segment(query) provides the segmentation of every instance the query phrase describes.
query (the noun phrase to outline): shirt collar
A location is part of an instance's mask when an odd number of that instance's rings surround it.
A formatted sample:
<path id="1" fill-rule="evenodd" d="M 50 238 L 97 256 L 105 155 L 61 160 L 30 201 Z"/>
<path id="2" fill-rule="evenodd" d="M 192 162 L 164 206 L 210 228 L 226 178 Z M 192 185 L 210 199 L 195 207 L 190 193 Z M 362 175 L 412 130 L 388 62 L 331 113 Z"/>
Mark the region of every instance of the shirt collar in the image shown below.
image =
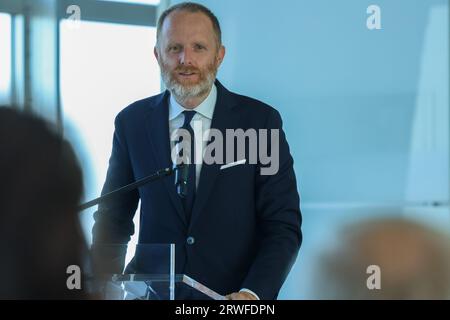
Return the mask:
<path id="1" fill-rule="evenodd" d="M 173 120 L 181 113 L 186 110 L 190 111 L 191 110 L 195 111 L 208 119 L 212 119 L 217 99 L 217 89 L 214 83 L 207 97 L 200 105 L 193 109 L 187 109 L 180 105 L 172 95 L 170 95 L 169 110 L 169 120 Z"/>

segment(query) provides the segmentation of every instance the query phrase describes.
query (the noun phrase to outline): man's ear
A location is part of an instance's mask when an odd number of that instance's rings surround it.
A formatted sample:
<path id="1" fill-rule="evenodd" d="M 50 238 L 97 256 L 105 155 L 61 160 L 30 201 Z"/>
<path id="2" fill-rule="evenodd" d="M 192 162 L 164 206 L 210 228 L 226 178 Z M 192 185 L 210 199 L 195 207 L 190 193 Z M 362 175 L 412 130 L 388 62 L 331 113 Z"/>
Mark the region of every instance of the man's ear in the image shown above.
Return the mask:
<path id="1" fill-rule="evenodd" d="M 217 58 L 217 63 L 219 67 L 220 65 L 224 59 L 226 51 L 225 47 L 222 45 L 221 45 L 218 51 Z"/>
<path id="2" fill-rule="evenodd" d="M 154 55 L 155 57 L 158 61 L 159 63 L 159 54 L 158 49 L 155 45 L 154 50 Z"/>

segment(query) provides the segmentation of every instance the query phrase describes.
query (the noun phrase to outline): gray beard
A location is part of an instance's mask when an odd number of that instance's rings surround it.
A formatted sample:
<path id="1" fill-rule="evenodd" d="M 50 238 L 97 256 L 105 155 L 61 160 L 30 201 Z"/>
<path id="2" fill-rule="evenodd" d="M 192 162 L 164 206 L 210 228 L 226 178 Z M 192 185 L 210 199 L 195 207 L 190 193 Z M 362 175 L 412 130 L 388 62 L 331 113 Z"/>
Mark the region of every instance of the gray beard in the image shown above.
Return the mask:
<path id="1" fill-rule="evenodd" d="M 178 83 L 175 79 L 170 77 L 170 73 L 163 71 L 162 76 L 163 81 L 167 89 L 180 101 L 185 101 L 192 98 L 196 98 L 205 95 L 211 88 L 215 80 L 216 76 L 216 72 L 212 72 L 208 73 L 206 79 L 202 81 L 198 84 L 191 86 L 184 86 Z"/>

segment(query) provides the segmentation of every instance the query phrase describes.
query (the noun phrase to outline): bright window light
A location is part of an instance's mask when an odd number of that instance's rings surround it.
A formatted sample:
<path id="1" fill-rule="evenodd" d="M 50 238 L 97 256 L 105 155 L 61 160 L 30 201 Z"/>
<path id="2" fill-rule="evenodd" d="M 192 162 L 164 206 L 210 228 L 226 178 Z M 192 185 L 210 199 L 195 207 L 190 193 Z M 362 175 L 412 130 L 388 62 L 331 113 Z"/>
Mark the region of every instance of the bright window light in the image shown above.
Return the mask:
<path id="1" fill-rule="evenodd" d="M 85 196 L 87 201 L 99 196 L 105 179 L 111 151 L 115 116 L 128 105 L 137 100 L 160 93 L 160 74 L 159 67 L 153 53 L 153 49 L 156 42 L 156 29 L 152 27 L 133 26 L 129 25 L 81 21 L 80 26 L 74 26 L 71 21 L 62 20 L 61 25 L 61 55 L 60 59 L 62 108 L 64 120 L 64 128 L 66 136 L 73 144 L 82 163 L 85 180 Z M 92 214 L 96 208 L 82 212 L 82 221 L 87 240 L 91 242 Z M 138 220 L 136 215 L 136 230 L 138 230 Z"/>
<path id="2" fill-rule="evenodd" d="M 0 104 L 5 105 L 10 103 L 11 91 L 11 47 L 12 43 L 11 36 L 11 17 L 9 14 L 5 14 L 1 13 L 0 16 Z"/>

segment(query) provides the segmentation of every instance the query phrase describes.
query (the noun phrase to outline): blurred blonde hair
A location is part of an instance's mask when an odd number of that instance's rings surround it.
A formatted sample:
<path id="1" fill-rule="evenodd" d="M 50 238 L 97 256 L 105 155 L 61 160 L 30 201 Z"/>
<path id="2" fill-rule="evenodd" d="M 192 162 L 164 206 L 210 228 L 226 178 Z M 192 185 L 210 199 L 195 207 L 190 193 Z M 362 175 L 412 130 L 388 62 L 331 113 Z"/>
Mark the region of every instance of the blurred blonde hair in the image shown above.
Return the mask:
<path id="1" fill-rule="evenodd" d="M 371 220 L 349 226 L 344 229 L 339 242 L 340 247 L 335 251 L 323 256 L 322 267 L 324 286 L 320 288 L 328 291 L 325 298 L 350 299 L 450 299 L 450 259 L 449 236 L 422 224 L 404 219 L 398 218 L 384 218 L 386 219 Z M 367 285 L 367 279 L 372 275 L 367 272 L 367 268 L 372 265 L 379 266 L 381 273 L 381 288 L 370 290 Z"/>

